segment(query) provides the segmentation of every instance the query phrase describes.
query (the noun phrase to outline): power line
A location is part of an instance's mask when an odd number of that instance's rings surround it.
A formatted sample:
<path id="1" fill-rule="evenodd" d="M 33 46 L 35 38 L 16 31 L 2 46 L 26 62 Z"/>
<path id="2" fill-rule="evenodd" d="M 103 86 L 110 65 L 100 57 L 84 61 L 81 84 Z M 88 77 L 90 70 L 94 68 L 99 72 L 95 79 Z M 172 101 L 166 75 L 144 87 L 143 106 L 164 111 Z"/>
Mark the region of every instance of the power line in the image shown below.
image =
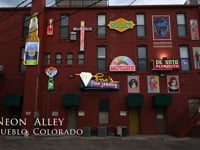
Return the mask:
<path id="1" fill-rule="evenodd" d="M 80 8 L 69 14 L 69 16 L 73 15 L 80 12 L 81 11 L 86 8 L 92 7 L 93 6 L 102 1 L 103 0 L 99 0 L 95 2 L 89 5 L 88 5 L 85 7 Z M 3 34 L 12 30 L 13 30 L 22 25 L 22 23 L 20 23 L 16 25 L 11 28 L 7 29 L 9 30 L 5 30 L 1 32 L 0 33 L 1 34 Z M 16 40 L 20 38 L 21 36 L 20 37 L 16 37 L 9 40 L 2 42 L 5 43 L 10 42 Z M 68 16 L 64 17 L 54 21 L 54 23 L 59 22 L 63 19 L 64 19 Z M 48 26 L 43 26 L 39 28 L 39 30 L 42 29 L 46 28 Z M 39 15 L 45 12 L 45 10 L 44 10 L 40 12 L 37 14 Z M 52 7 L 55 5 L 59 4 L 57 3 L 55 3 Z"/>
<path id="2" fill-rule="evenodd" d="M 18 8 L 27 1 L 29 0 L 25 0 L 23 1 L 18 4 L 17 5 L 14 9 L 15 9 L 15 11 L 1 17 L 0 18 L 0 22 L 1 22 L 11 17 L 16 14 L 17 10 L 17 8 Z M 26 6 L 26 5 L 25 4 L 25 6 Z"/>
<path id="3" fill-rule="evenodd" d="M 134 0 L 127 6 L 131 6 L 136 0 Z"/>

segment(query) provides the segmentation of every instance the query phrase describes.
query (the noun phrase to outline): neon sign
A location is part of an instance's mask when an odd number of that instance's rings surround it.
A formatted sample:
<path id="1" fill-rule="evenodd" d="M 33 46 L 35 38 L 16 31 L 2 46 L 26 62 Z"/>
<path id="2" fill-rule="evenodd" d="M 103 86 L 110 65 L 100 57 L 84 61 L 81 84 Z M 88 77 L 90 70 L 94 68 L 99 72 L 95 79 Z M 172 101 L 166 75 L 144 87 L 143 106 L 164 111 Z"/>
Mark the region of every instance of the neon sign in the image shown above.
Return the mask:
<path id="1" fill-rule="evenodd" d="M 136 69 L 136 68 L 133 62 L 129 57 L 125 56 L 119 56 L 114 59 L 113 60 L 111 63 L 110 67 L 110 71 L 122 71 L 124 72 L 127 71 L 125 72 L 129 71 L 127 72 L 131 71 L 135 71 Z"/>
<path id="2" fill-rule="evenodd" d="M 153 70 L 170 70 L 179 69 L 180 68 L 179 61 L 175 59 L 155 59 L 157 60 L 153 60 Z"/>
<path id="3" fill-rule="evenodd" d="M 47 28 L 47 35 L 50 36 L 54 34 L 54 30 L 53 19 L 49 19 L 49 22 Z"/>
<path id="4" fill-rule="evenodd" d="M 119 81 L 114 81 L 110 76 L 106 78 L 105 78 L 103 73 L 98 73 L 94 75 L 93 75 L 89 72 L 81 72 L 80 74 L 76 74 L 74 75 L 80 76 L 81 79 L 83 83 L 82 88 L 89 89 L 115 89 L 115 90 L 120 88 L 120 86 Z"/>
<path id="5" fill-rule="evenodd" d="M 46 68 L 45 72 L 48 77 L 49 77 L 48 82 L 48 90 L 51 91 L 55 89 L 55 85 L 53 77 L 54 79 L 54 75 L 55 77 L 57 75 L 58 71 L 55 67 L 48 67 L 50 68 Z"/>
<path id="6" fill-rule="evenodd" d="M 114 21 L 110 21 L 108 25 L 109 28 L 112 29 L 116 30 L 120 32 L 123 32 L 129 29 L 134 29 L 132 28 L 136 25 L 132 22 L 134 21 L 129 21 L 123 18 L 120 18 Z"/>
<path id="7" fill-rule="evenodd" d="M 85 41 L 84 43 L 85 37 L 85 31 L 92 31 L 92 27 L 85 27 L 85 21 L 81 21 L 81 25 L 80 28 L 75 28 L 77 27 L 73 28 L 73 31 L 80 31 L 80 51 L 84 51 L 85 49 Z"/>

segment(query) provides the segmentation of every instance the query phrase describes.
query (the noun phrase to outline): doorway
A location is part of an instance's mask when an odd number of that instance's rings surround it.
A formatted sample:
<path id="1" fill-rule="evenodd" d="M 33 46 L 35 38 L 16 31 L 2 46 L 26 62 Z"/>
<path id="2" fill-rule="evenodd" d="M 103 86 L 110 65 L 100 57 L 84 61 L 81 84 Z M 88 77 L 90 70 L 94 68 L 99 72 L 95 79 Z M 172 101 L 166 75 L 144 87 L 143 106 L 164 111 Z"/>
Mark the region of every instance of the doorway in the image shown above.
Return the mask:
<path id="1" fill-rule="evenodd" d="M 167 132 L 167 121 L 168 123 L 167 118 L 167 111 L 165 110 L 168 110 L 164 107 L 157 107 L 156 110 L 156 120 L 157 134 L 166 134 Z"/>
<path id="2" fill-rule="evenodd" d="M 67 110 L 67 127 L 68 131 L 70 129 L 77 129 L 77 108 L 73 107 L 68 107 Z"/>
<path id="3" fill-rule="evenodd" d="M 140 118 L 139 108 L 132 108 L 130 109 L 129 110 L 129 134 L 131 135 L 135 134 L 139 134 L 140 132 L 140 122 L 139 118 Z"/>

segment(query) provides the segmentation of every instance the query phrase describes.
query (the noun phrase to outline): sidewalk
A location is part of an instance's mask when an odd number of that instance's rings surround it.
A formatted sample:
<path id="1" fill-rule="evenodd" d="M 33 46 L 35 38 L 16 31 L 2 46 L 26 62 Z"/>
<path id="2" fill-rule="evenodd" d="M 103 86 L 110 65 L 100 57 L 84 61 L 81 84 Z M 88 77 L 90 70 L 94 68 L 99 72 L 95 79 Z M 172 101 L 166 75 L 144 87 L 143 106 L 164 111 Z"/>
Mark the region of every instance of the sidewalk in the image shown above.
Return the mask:
<path id="1" fill-rule="evenodd" d="M 200 144 L 200 138 L 191 138 L 187 137 L 183 138 L 178 138 L 168 135 L 136 135 L 132 136 L 128 136 L 124 137 L 112 136 L 101 137 L 93 136 L 89 137 L 75 136 L 31 136 L 27 137 L 19 136 L 0 136 L 0 141 L 1 149 L 12 150 L 20 150 L 24 149 L 29 150 L 66 150 L 123 150 L 162 150 L 188 150 L 190 149 L 195 150 L 199 150 Z"/>
<path id="2" fill-rule="evenodd" d="M 155 139 L 170 140 L 175 141 L 175 140 L 179 141 L 184 140 L 188 140 L 193 139 L 190 137 L 178 138 L 174 136 L 169 135 L 165 134 L 167 135 L 141 135 L 125 136 L 107 136 L 103 137 L 93 136 L 86 137 L 80 136 L 26 136 L 28 137 L 22 136 L 0 136 L 1 139 L 7 139 L 5 140 L 14 139 L 34 139 L 51 140 L 58 140 L 63 139 L 86 140 L 107 140 L 111 139 L 124 140 L 142 140 Z"/>

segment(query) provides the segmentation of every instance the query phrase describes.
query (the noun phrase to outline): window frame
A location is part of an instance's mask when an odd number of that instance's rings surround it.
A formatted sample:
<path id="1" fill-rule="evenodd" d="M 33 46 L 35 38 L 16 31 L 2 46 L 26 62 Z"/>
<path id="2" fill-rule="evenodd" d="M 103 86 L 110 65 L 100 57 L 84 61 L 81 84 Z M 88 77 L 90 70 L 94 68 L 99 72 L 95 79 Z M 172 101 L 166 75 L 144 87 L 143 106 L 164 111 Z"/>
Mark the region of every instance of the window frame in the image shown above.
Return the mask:
<path id="1" fill-rule="evenodd" d="M 62 53 L 59 52 L 55 54 L 55 64 L 58 65 L 62 64 L 62 57 Z M 60 58 L 57 58 L 57 56 L 61 56 Z"/>
<path id="2" fill-rule="evenodd" d="M 109 119 L 110 115 L 109 117 L 109 100 L 105 99 L 103 99 L 99 101 L 99 116 L 98 120 L 99 124 L 109 124 L 110 120 Z"/>
<path id="3" fill-rule="evenodd" d="M 20 50 L 20 57 L 19 68 L 19 72 L 20 72 L 24 73 L 26 70 L 26 65 L 24 65 L 23 61 L 24 63 L 24 57 L 25 47 L 22 47 Z"/>
<path id="4" fill-rule="evenodd" d="M 100 38 L 105 38 L 106 36 L 106 14 L 104 13 L 101 13 L 97 14 L 97 37 Z M 104 21 L 103 25 L 101 22 L 102 20 L 101 21 L 100 17 L 104 17 L 103 20 L 104 18 L 103 22 Z"/>
<path id="5" fill-rule="evenodd" d="M 44 64 L 47 65 L 51 64 L 51 53 L 44 53 Z"/>
<path id="6" fill-rule="evenodd" d="M 83 52 L 79 52 L 78 55 L 78 63 L 79 65 L 83 65 L 85 62 L 85 54 Z M 82 57 L 79 56 L 84 56 Z"/>
<path id="7" fill-rule="evenodd" d="M 97 71 L 103 71 L 103 72 L 107 71 L 107 64 L 106 66 L 107 60 L 107 47 L 103 45 L 99 46 L 97 46 Z M 99 56 L 100 50 L 104 50 L 104 52 L 102 52 L 106 55 L 100 56 Z M 103 66 L 102 68 L 102 64 L 103 62 Z"/>
<path id="8" fill-rule="evenodd" d="M 145 14 L 141 13 L 137 13 L 139 14 L 136 14 L 136 28 L 137 30 L 136 31 L 137 37 L 146 37 L 146 25 L 145 21 L 146 23 L 145 18 Z M 138 20 L 140 19 L 137 17 L 142 16 L 143 16 L 142 20 L 143 18 L 143 25 L 142 23 L 140 24 Z M 140 33 L 141 30 L 141 28 L 144 34 L 140 35 L 141 31 Z"/>
<path id="9" fill-rule="evenodd" d="M 29 27 L 31 16 L 32 15 L 27 14 L 25 15 L 24 15 L 23 19 L 23 23 L 22 36 L 24 38 L 28 37 L 29 33 Z"/>
<path id="10" fill-rule="evenodd" d="M 180 45 L 179 48 L 180 57 L 180 61 L 181 69 L 180 67 L 181 71 L 182 71 L 186 72 L 191 71 L 191 66 L 190 62 L 191 64 L 190 60 L 189 47 L 190 46 L 184 45 Z M 181 48 L 186 48 L 187 52 L 186 50 L 187 56 L 188 57 L 183 57 L 181 56 L 182 54 L 181 50 L 185 50 Z M 189 69 L 184 69 L 186 65 L 183 64 L 183 61 L 186 61 L 188 64 L 187 68 Z"/>
<path id="11" fill-rule="evenodd" d="M 68 14 L 64 13 L 60 15 L 60 27 L 59 36 L 62 38 L 68 38 L 69 36 L 69 29 L 70 19 Z M 64 19 L 68 19 L 66 24 L 63 20 Z M 64 32 L 65 31 L 67 32 Z"/>
<path id="12" fill-rule="evenodd" d="M 66 53 L 66 64 L 68 65 L 72 65 L 74 62 L 74 54 L 70 52 Z M 72 57 L 69 57 L 70 56 Z"/>
<path id="13" fill-rule="evenodd" d="M 176 14 L 177 28 L 178 36 L 180 37 L 184 37 L 188 35 L 187 30 L 186 21 L 186 17 L 185 13 L 178 13 Z M 184 17 L 182 19 L 183 22 L 180 22 L 180 17 Z"/>
<path id="14" fill-rule="evenodd" d="M 145 45 L 138 45 L 137 48 L 137 70 L 140 71 L 144 71 L 144 72 L 148 71 L 148 59 L 147 50 L 147 46 Z M 144 55 L 147 57 L 140 57 L 139 54 L 139 50 L 140 48 L 144 49 L 146 54 Z M 141 60 L 143 62 L 145 62 L 145 68 L 143 69 L 142 70 L 143 66 L 141 68 L 141 62 L 140 64 Z"/>

